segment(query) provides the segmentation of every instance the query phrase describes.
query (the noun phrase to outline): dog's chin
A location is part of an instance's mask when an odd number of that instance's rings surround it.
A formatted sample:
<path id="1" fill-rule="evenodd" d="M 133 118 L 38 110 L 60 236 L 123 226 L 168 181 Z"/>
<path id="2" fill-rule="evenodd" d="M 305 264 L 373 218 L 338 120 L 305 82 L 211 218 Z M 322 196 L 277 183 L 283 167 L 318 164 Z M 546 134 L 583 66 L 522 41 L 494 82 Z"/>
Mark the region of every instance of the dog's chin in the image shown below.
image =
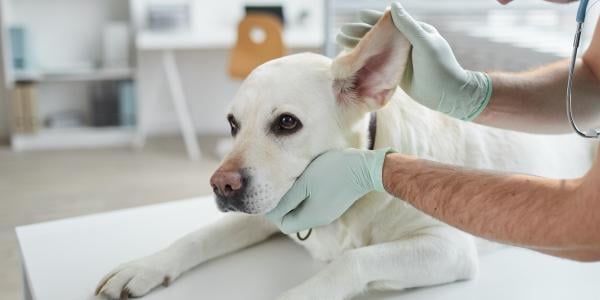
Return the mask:
<path id="1" fill-rule="evenodd" d="M 261 215 L 265 214 L 277 206 L 277 202 L 273 201 L 274 202 L 271 206 L 266 203 L 258 203 L 254 201 L 244 201 L 244 199 L 225 199 L 216 195 L 215 196 L 215 200 L 217 207 L 220 211 L 225 213 L 230 212 L 236 212 L 254 215 Z"/>
<path id="2" fill-rule="evenodd" d="M 223 198 L 216 195 L 215 196 L 215 201 L 219 210 L 220 211 L 225 213 L 227 212 L 231 212 L 238 211 L 238 208 L 235 206 L 228 203 L 226 202 L 228 201 L 223 199 Z"/>

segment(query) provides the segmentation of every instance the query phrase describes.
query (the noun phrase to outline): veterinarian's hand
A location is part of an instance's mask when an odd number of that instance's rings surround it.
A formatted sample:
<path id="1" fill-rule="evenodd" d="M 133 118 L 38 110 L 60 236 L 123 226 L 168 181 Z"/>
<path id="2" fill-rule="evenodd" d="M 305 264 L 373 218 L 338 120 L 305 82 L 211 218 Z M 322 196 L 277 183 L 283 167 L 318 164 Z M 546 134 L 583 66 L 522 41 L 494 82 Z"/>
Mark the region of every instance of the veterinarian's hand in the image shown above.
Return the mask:
<path id="1" fill-rule="evenodd" d="M 428 24 L 414 20 L 399 3 L 393 2 L 391 8 L 393 21 L 396 27 L 412 43 L 412 61 L 409 61 L 401 86 L 405 92 L 415 100 L 428 107 L 462 120 L 471 120 L 477 117 L 484 109 L 488 103 L 491 96 L 492 86 L 490 77 L 482 72 L 469 71 L 462 68 L 456 59 L 449 44 L 434 27 Z M 370 10 L 360 11 L 360 19 L 365 23 L 352 23 L 344 25 L 337 37 L 338 43 L 352 49 L 377 21 L 381 17 L 382 13 Z"/>
<path id="2" fill-rule="evenodd" d="M 382 170 L 386 154 L 394 151 L 388 148 L 372 151 L 351 149 L 327 152 L 318 157 L 309 165 L 282 199 L 276 208 L 267 214 L 267 218 L 280 227 L 283 233 L 288 234 L 311 228 L 328 224 L 338 218 L 359 198 L 372 191 L 385 192 L 382 180 Z"/>

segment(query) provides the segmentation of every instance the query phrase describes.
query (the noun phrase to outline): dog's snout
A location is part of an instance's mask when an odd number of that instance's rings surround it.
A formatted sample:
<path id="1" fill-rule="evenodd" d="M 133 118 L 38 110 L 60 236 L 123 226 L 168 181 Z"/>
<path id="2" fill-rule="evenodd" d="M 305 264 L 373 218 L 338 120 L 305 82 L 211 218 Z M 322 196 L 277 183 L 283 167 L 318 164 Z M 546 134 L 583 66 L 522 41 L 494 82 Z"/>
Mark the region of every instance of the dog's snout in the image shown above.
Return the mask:
<path id="1" fill-rule="evenodd" d="M 239 192 L 243 190 L 244 184 L 243 176 L 240 171 L 224 170 L 218 170 L 211 178 L 210 183 L 212 187 L 215 194 L 220 197 L 226 198 L 230 198 L 236 196 Z"/>
<path id="2" fill-rule="evenodd" d="M 239 159 L 229 159 L 224 162 L 215 172 L 211 178 L 210 183 L 215 195 L 218 208 L 223 212 L 232 211 L 244 211 L 246 210 L 244 199 L 248 183 L 248 175 Z"/>

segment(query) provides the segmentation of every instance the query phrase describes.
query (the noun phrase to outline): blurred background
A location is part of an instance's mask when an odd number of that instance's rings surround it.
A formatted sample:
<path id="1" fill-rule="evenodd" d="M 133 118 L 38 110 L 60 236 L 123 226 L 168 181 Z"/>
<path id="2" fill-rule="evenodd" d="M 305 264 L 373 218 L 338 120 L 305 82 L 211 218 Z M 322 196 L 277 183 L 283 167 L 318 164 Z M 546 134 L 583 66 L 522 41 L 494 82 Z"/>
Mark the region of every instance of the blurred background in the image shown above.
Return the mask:
<path id="1" fill-rule="evenodd" d="M 340 50 L 335 43 L 335 35 L 342 23 L 357 21 L 357 12 L 364 8 L 384 9 L 390 1 L 279 0 L 263 1 L 226 0 L 216 1 L 186 0 L 0 0 L 0 169 L 0 299 L 22 299 L 19 252 L 14 226 L 211 194 L 208 178 L 229 146 L 226 109 L 246 74 L 259 63 L 285 54 L 309 51 L 334 57 Z M 568 57 L 571 50 L 577 4 L 559 5 L 537 0 L 518 0 L 505 7 L 492 0 L 404 0 L 403 4 L 416 18 L 434 25 L 450 43 L 463 67 L 474 70 L 521 71 Z M 600 10 L 600 4 L 590 9 L 583 45 L 587 44 Z M 258 14 L 262 19 L 247 18 Z"/>

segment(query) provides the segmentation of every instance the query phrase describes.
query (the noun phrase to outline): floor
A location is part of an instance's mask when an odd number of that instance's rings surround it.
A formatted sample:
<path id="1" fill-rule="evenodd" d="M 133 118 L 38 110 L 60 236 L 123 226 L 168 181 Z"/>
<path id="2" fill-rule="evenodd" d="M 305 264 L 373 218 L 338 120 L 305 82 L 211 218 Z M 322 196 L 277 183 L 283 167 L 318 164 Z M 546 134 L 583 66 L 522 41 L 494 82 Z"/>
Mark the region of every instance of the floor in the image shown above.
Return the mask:
<path id="1" fill-rule="evenodd" d="M 210 194 L 211 190 L 208 184 L 209 177 L 218 164 L 218 158 L 209 154 L 214 153 L 217 137 L 202 138 L 202 148 L 208 157 L 199 161 L 191 162 L 186 158 L 184 146 L 178 137 L 164 137 L 150 140 L 148 145 L 143 151 L 135 152 L 128 148 L 97 150 L 59 151 L 14 153 L 8 147 L 0 146 L 0 299 L 5 300 L 22 299 L 18 246 L 14 230 L 15 226 L 120 209 Z"/>

